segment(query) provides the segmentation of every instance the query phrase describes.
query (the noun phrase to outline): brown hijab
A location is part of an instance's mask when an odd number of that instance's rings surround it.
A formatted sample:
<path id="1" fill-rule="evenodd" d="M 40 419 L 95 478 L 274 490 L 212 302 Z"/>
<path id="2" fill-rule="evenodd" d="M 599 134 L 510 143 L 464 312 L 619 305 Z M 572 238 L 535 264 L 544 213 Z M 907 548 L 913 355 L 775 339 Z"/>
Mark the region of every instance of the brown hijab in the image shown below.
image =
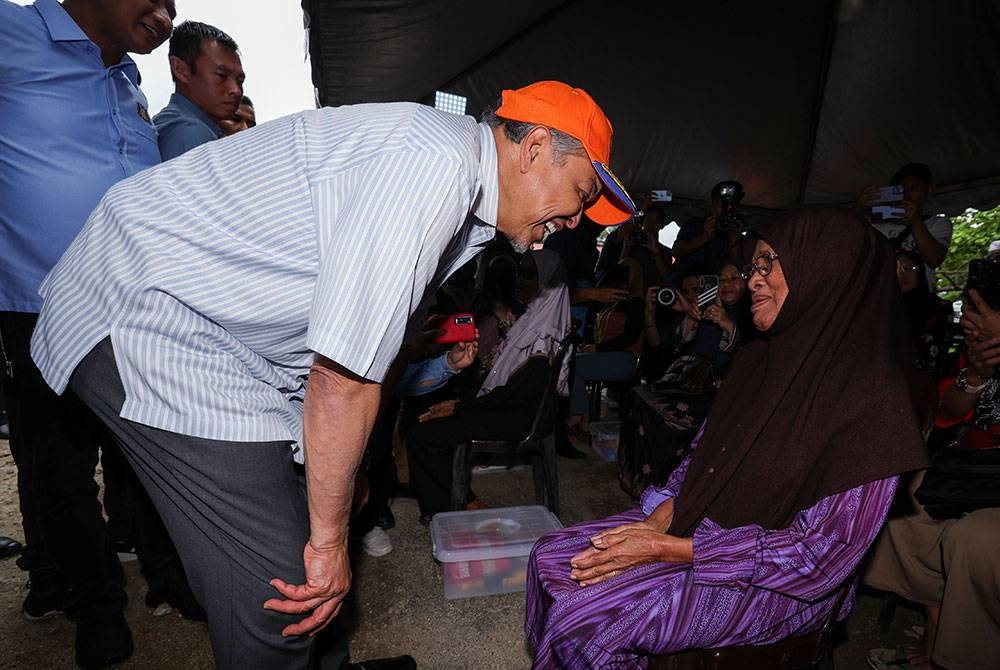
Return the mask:
<path id="1" fill-rule="evenodd" d="M 727 528 L 756 524 L 768 529 L 786 527 L 797 512 L 809 508 L 825 496 L 926 465 L 926 454 L 908 378 L 911 369 L 912 349 L 895 274 L 894 256 L 886 241 L 856 214 L 844 208 L 812 206 L 781 215 L 758 228 L 758 235 L 775 249 L 790 292 L 771 328 L 739 351 L 708 416 L 704 435 L 690 462 L 669 533 L 689 537 L 705 517 Z"/>

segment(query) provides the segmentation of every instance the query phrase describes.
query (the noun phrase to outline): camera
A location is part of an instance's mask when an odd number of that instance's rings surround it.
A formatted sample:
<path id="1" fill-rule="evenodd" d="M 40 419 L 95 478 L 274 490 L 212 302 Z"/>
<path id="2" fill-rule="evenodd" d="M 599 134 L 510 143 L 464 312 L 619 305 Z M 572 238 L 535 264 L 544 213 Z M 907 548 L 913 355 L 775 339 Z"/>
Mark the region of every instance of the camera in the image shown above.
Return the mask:
<path id="1" fill-rule="evenodd" d="M 722 182 L 714 189 L 714 193 L 721 203 L 722 211 L 716 218 L 716 227 L 718 232 L 727 233 L 733 230 L 742 230 L 744 223 L 744 218 L 735 212 L 744 194 L 741 184 L 735 181 Z"/>
<path id="2" fill-rule="evenodd" d="M 703 308 L 715 301 L 718 295 L 719 283 L 719 277 L 716 275 L 703 275 L 699 277 L 698 291 L 696 303 L 699 308 Z M 671 287 L 665 287 L 658 290 L 656 295 L 656 299 L 659 304 L 666 307 L 673 305 L 677 301 L 678 295 L 678 290 Z"/>
<path id="3" fill-rule="evenodd" d="M 677 293 L 676 289 L 669 287 L 665 287 L 658 290 L 656 294 L 656 299 L 659 304 L 665 307 L 673 305 L 677 298 Z"/>

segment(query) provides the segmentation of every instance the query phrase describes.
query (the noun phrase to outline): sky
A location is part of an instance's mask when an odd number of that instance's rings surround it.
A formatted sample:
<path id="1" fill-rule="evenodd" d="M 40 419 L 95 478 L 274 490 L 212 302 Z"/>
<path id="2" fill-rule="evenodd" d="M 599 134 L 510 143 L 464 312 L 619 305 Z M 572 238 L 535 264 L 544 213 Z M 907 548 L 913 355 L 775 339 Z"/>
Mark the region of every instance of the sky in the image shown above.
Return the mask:
<path id="1" fill-rule="evenodd" d="M 243 91 L 253 100 L 258 124 L 294 112 L 316 107 L 309 62 L 305 58 L 305 35 L 301 6 L 294 0 L 269 0 L 251 3 L 245 0 L 176 0 L 177 17 L 174 25 L 186 20 L 196 20 L 211 24 L 229 34 L 238 43 L 246 78 Z M 142 76 L 141 87 L 148 100 L 151 116 L 166 105 L 173 89 L 169 71 L 166 42 L 148 55 L 133 55 Z M 18 5 L 32 4 L 33 0 L 14 0 Z"/>

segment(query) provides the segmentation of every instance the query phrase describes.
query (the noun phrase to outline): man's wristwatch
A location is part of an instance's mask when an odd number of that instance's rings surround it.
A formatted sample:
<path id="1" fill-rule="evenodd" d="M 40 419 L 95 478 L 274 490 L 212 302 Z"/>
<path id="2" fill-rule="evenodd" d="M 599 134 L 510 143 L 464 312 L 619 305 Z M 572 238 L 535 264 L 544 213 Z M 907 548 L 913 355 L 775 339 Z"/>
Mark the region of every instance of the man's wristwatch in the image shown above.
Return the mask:
<path id="1" fill-rule="evenodd" d="M 955 387 L 960 391 L 971 394 L 978 394 L 988 385 L 989 378 L 978 385 L 970 385 L 967 376 L 967 372 L 968 368 L 963 368 L 957 373 L 955 380 Z"/>

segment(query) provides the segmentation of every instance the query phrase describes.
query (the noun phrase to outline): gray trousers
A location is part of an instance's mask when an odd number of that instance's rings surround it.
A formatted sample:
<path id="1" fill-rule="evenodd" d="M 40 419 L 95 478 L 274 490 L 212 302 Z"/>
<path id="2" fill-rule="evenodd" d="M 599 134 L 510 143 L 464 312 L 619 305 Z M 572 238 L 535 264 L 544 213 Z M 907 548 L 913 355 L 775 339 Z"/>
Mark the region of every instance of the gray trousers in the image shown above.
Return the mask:
<path id="1" fill-rule="evenodd" d="M 288 615 L 263 609 L 265 600 L 279 595 L 268 582 L 275 577 L 296 585 L 305 582 L 302 552 L 309 535 L 308 509 L 301 480 L 295 472 L 288 442 L 240 443 L 201 439 L 157 429 L 122 419 L 119 415 L 125 396 L 109 337 L 84 358 L 71 379 L 70 386 L 110 429 L 150 496 L 177 547 L 195 596 L 207 611 L 210 637 L 217 667 L 240 669 L 338 668 L 347 660 L 347 643 L 335 622 L 319 636 L 282 637 L 281 630 L 305 615 Z"/>

